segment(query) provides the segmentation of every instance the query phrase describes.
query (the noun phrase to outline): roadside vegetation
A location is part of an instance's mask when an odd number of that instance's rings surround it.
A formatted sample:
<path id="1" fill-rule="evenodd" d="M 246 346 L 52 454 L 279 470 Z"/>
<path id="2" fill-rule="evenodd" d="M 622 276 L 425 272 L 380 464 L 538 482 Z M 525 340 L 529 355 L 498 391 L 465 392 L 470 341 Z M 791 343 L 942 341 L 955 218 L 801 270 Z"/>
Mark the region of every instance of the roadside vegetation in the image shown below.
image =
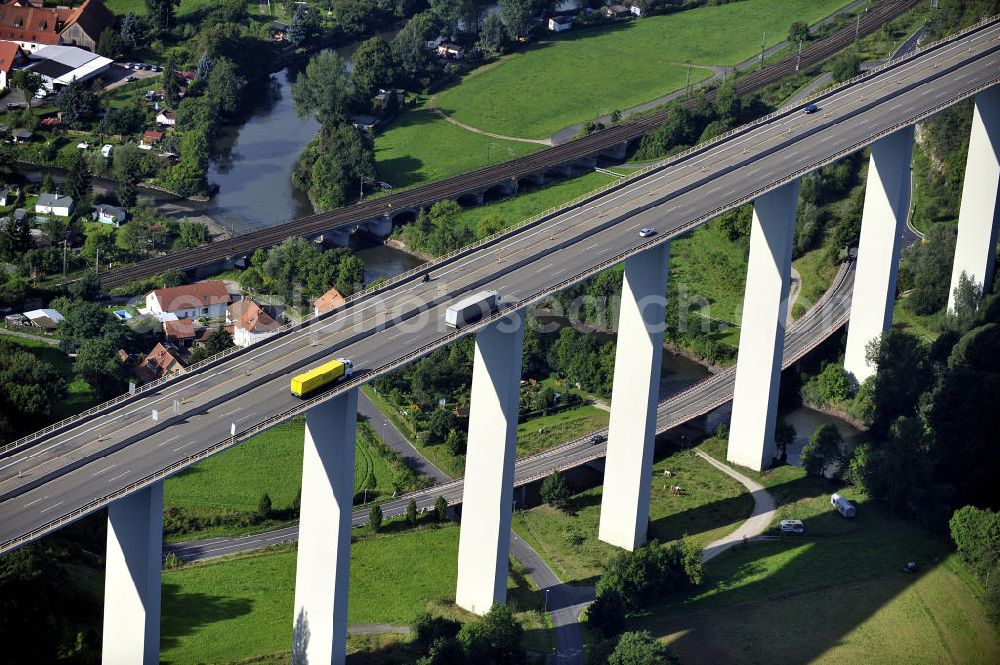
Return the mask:
<path id="1" fill-rule="evenodd" d="M 197 538 L 239 535 L 274 528 L 297 518 L 300 498 L 304 427 L 303 419 L 296 419 L 277 426 L 222 454 L 208 459 L 167 480 L 164 486 L 165 536 L 168 541 L 175 542 Z M 355 454 L 354 503 L 361 504 L 422 487 L 426 481 L 410 470 L 400 456 L 382 442 L 371 425 L 363 421 L 358 423 Z"/>

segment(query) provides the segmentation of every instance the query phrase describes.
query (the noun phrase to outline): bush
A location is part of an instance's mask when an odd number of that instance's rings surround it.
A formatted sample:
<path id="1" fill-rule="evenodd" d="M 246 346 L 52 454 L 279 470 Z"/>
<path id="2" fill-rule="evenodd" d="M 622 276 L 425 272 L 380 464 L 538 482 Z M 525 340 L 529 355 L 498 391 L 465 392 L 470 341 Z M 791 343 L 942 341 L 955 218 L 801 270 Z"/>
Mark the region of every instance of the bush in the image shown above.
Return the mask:
<path id="1" fill-rule="evenodd" d="M 677 665 L 678 660 L 665 644 L 660 643 L 648 631 L 623 633 L 607 661 L 608 665 Z"/>
<path id="2" fill-rule="evenodd" d="M 379 504 L 376 504 L 372 506 L 369 512 L 369 525 L 372 531 L 377 532 L 381 528 L 383 521 L 383 512 Z"/>
<path id="3" fill-rule="evenodd" d="M 541 498 L 549 505 L 558 509 L 563 509 L 568 505 L 570 497 L 570 493 L 563 475 L 557 471 L 553 471 L 543 482 L 541 489 Z"/>
<path id="4" fill-rule="evenodd" d="M 621 631 L 625 624 L 626 607 L 620 593 L 613 589 L 609 589 L 598 596 L 588 609 L 587 618 L 590 625 L 604 635 L 609 637 Z"/>
<path id="5" fill-rule="evenodd" d="M 436 501 L 434 508 L 435 516 L 438 522 L 445 522 L 448 518 L 448 505 L 446 500 L 443 496 L 439 496 Z"/>

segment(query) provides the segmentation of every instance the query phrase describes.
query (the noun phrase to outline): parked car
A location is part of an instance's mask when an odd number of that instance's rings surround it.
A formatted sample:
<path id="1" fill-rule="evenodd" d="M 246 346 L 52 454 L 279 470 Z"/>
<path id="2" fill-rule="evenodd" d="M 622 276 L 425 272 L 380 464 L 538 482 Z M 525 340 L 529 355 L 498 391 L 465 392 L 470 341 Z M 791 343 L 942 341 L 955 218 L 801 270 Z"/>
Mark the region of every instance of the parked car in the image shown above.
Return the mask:
<path id="1" fill-rule="evenodd" d="M 162 67 L 155 65 L 152 66 L 152 71 L 156 72 L 160 72 L 162 71 Z"/>
<path id="2" fill-rule="evenodd" d="M 134 75 L 130 75 L 125 78 L 126 82 L 133 82 L 139 79 Z"/>
<path id="3" fill-rule="evenodd" d="M 18 103 L 7 102 L 5 107 L 9 110 L 16 110 L 21 108 L 21 105 Z"/>
<path id="4" fill-rule="evenodd" d="M 140 70 L 142 69 L 142 65 L 139 63 L 134 63 L 131 68 L 134 70 Z"/>
<path id="5" fill-rule="evenodd" d="M 804 532 L 804 524 L 801 520 L 793 519 L 787 519 L 785 520 L 781 520 L 780 525 L 780 529 L 782 533 L 793 533 L 800 534 Z"/>

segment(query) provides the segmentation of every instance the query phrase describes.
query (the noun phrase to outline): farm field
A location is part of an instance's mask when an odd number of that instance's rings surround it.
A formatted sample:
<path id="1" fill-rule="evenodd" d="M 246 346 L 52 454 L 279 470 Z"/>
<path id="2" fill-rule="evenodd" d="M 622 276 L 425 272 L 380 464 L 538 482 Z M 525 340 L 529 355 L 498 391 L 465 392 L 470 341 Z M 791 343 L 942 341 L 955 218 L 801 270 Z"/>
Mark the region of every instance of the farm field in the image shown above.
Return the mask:
<path id="1" fill-rule="evenodd" d="M 688 63 L 692 64 L 691 83 L 712 76 L 707 66 L 733 66 L 759 53 L 762 35 L 769 46 L 784 40 L 793 21 L 813 23 L 849 4 L 848 0 L 749 0 L 631 21 L 594 29 L 575 29 L 557 37 L 545 37 L 528 48 L 471 72 L 461 83 L 435 96 L 431 103 L 466 124 L 494 133 L 531 138 L 545 138 L 564 128 L 602 114 L 650 101 L 685 86 Z"/>
<path id="2" fill-rule="evenodd" d="M 304 420 L 296 419 L 277 426 L 219 455 L 210 458 L 168 479 L 164 485 L 164 505 L 192 510 L 210 510 L 253 511 L 257 509 L 262 493 L 268 493 L 275 508 L 285 508 L 292 504 L 300 489 L 303 448 Z M 396 475 L 388 465 L 367 443 L 359 431 L 356 447 L 354 492 L 359 491 L 370 474 L 375 476 L 377 492 L 391 494 Z"/>
<path id="3" fill-rule="evenodd" d="M 138 16 L 144 16 L 148 13 L 145 0 L 104 0 L 104 4 L 113 12 L 118 15 L 123 15 L 130 12 Z M 179 4 L 176 8 L 176 15 L 181 16 L 217 4 L 212 0 L 180 0 Z M 255 5 L 258 3 L 248 3 L 249 4 Z"/>
<path id="4" fill-rule="evenodd" d="M 172 665 L 192 665 L 209 662 L 238 662 L 263 654 L 280 654 L 290 649 L 295 579 L 295 550 L 285 550 L 181 568 L 163 573 L 163 622 L 161 644 L 161 662 Z M 352 546 L 348 618 L 349 624 L 380 623 L 406 625 L 424 609 L 465 621 L 472 616 L 453 605 L 456 578 L 459 527 L 451 523 L 443 525 L 426 525 L 397 533 L 356 536 Z M 509 596 L 526 628 L 526 647 L 547 650 L 552 639 L 537 609 L 541 599 L 516 565 L 509 581 Z"/>
<path id="5" fill-rule="evenodd" d="M 646 629 L 670 642 L 684 663 L 742 662 L 835 663 L 852 662 L 893 663 L 934 662 L 991 663 L 1000 658 L 1000 639 L 976 597 L 981 590 L 943 541 L 936 540 L 915 524 L 893 516 L 865 496 L 824 479 L 808 478 L 800 468 L 782 467 L 763 474 L 742 470 L 767 486 L 779 505 L 777 519 L 800 518 L 807 524 L 804 536 L 755 542 L 725 552 L 706 566 L 706 584 L 692 592 L 666 597 L 643 617 L 630 621 L 630 628 Z M 836 490 L 858 506 L 858 517 L 847 521 L 829 509 L 829 494 Z M 716 458 L 724 457 L 724 442 L 714 438 L 701 445 Z M 901 566 L 911 560 L 922 568 L 916 576 L 902 573 Z"/>
<path id="6" fill-rule="evenodd" d="M 689 535 L 700 545 L 704 545 L 736 528 L 752 511 L 752 499 L 741 485 L 696 457 L 690 450 L 678 450 L 670 453 L 655 463 L 650 502 L 650 521 L 652 532 L 661 542 L 668 542 Z M 569 510 L 563 512 L 544 505 L 516 513 L 513 522 L 514 530 L 540 554 L 565 583 L 592 583 L 603 569 L 603 564 L 616 552 L 616 548 L 597 539 L 602 485 L 573 494 Z M 685 493 L 680 496 L 672 495 L 670 484 L 683 486 Z M 673 473 L 670 480 L 662 477 L 664 469 Z"/>
<path id="7" fill-rule="evenodd" d="M 546 147 L 540 144 L 506 141 L 471 132 L 448 122 L 423 105 L 401 113 L 389 127 L 375 138 L 375 157 L 379 178 L 390 183 L 396 191 L 449 177 L 532 153 Z"/>

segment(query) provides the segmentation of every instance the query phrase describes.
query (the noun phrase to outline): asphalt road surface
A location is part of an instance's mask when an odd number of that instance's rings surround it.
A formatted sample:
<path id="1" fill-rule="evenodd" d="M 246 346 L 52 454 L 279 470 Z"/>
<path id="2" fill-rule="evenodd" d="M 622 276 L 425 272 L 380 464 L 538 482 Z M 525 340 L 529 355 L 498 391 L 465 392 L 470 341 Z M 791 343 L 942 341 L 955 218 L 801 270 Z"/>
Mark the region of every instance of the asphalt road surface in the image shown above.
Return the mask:
<path id="1" fill-rule="evenodd" d="M 203 371 L 144 392 L 135 399 L 0 458 L 0 551 L 5 551 L 78 518 L 131 491 L 158 480 L 380 374 L 391 371 L 478 328 L 470 325 L 457 333 L 442 324 L 447 304 L 482 288 L 498 289 L 510 309 L 527 306 L 649 247 L 683 233 L 783 183 L 863 147 L 887 132 L 906 126 L 998 82 L 1000 67 L 1000 27 L 995 22 L 961 39 L 924 52 L 818 99 L 819 113 L 806 115 L 794 109 L 744 128 L 729 137 L 555 217 L 453 259 L 433 271 L 433 279 L 426 283 L 415 277 L 354 302 L 345 309 L 211 365 Z M 360 376 L 305 402 L 288 394 L 289 376 L 330 357 L 351 357 Z M 682 401 L 667 417 L 672 421 L 692 406 Z M 639 238 L 637 230 L 648 225 L 658 232 L 654 238 Z M 704 399 L 724 404 L 721 393 Z"/>

